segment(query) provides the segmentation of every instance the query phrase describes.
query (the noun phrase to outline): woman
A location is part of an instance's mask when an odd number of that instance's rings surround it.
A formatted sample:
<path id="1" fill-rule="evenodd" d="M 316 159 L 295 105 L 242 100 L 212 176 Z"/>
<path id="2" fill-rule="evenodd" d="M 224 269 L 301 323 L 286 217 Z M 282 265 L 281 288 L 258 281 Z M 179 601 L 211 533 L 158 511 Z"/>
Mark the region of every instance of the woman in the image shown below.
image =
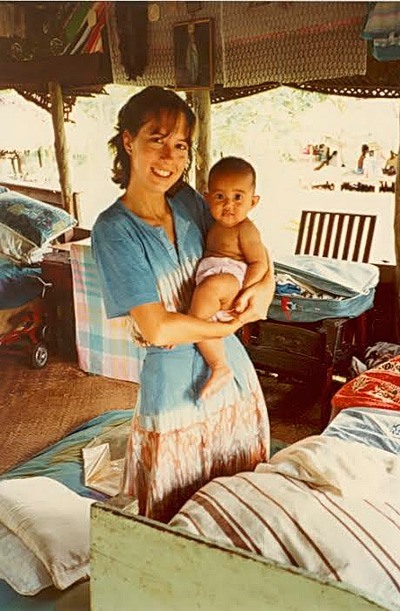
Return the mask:
<path id="1" fill-rule="evenodd" d="M 273 275 L 270 271 L 260 283 L 244 291 L 236 303 L 237 318 L 228 323 L 204 321 L 187 314 L 193 290 L 196 266 L 202 255 L 207 231 L 212 220 L 202 197 L 182 180 L 190 164 L 195 118 L 187 104 L 173 92 L 157 87 L 149 87 L 130 98 L 118 115 L 117 133 L 109 142 L 115 153 L 113 178 L 126 192 L 98 217 L 92 232 L 92 242 L 108 317 L 129 315 L 134 340 L 148 347 L 140 379 L 140 391 L 127 450 L 123 488 L 123 493 L 138 499 L 140 514 L 166 522 L 199 487 L 214 477 L 252 469 L 258 462 L 267 460 L 269 453 L 269 422 L 262 392 L 253 367 L 238 339 L 233 335 L 243 324 L 263 317 L 272 299 L 274 287 Z M 216 337 L 225 339 L 225 350 L 235 378 L 216 394 L 203 401 L 199 399 L 199 391 L 208 376 L 207 366 L 193 343 Z"/>

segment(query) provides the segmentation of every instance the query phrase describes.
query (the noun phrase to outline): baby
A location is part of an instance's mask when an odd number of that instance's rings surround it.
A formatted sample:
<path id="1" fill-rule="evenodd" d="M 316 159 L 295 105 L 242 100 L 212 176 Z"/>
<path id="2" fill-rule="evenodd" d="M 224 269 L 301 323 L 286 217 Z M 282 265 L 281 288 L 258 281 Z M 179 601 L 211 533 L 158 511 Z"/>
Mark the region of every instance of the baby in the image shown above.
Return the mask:
<path id="1" fill-rule="evenodd" d="M 190 313 L 199 318 L 205 319 L 232 320 L 230 312 L 236 298 L 241 290 L 248 288 L 262 279 L 268 270 L 268 258 L 257 227 L 246 216 L 259 203 L 259 196 L 255 194 L 256 171 L 246 160 L 234 157 L 226 157 L 218 161 L 210 170 L 208 181 L 208 192 L 205 196 L 215 221 L 208 232 L 204 258 L 200 261 L 196 275 L 196 287 L 192 300 Z M 197 346 L 211 370 L 211 375 L 199 395 L 203 398 L 215 393 L 232 378 L 232 373 L 227 363 L 222 339 L 201 341 Z"/>

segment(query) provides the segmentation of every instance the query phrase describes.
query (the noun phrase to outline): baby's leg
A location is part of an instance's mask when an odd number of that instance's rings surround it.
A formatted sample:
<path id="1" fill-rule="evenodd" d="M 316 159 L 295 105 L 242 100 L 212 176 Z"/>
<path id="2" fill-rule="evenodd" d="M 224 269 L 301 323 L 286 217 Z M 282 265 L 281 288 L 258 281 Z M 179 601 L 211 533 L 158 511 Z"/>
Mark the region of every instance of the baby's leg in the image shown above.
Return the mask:
<path id="1" fill-rule="evenodd" d="M 190 310 L 190 314 L 203 319 L 207 320 L 216 314 L 218 311 L 230 308 L 240 288 L 239 281 L 232 274 L 217 274 L 205 278 L 196 288 L 194 293 Z M 202 341 L 197 344 L 201 353 L 211 370 L 210 376 L 200 393 L 201 398 L 205 398 L 219 391 L 232 377 L 232 373 L 226 362 L 225 354 L 222 339 L 216 339 Z"/>
<path id="2" fill-rule="evenodd" d="M 231 274 L 223 273 L 208 276 L 196 287 L 193 295 L 190 310 L 190 314 L 206 320 L 213 317 L 218 311 L 229 309 L 232 305 L 240 288 L 240 284 L 236 277 Z"/>

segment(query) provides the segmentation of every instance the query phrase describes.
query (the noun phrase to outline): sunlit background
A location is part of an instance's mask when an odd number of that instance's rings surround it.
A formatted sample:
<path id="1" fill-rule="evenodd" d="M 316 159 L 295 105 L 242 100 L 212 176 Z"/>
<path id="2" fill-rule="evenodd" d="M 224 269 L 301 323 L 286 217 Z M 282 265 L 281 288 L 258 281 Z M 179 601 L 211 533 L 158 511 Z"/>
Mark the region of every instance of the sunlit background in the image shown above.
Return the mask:
<path id="1" fill-rule="evenodd" d="M 371 260 L 394 260 L 393 229 L 394 194 L 377 191 L 367 193 L 340 191 L 342 182 L 357 182 L 355 168 L 362 144 L 366 143 L 375 152 L 376 180 L 379 185 L 380 172 L 391 150 L 397 151 L 399 139 L 398 101 L 387 99 L 357 99 L 313 93 L 283 87 L 252 96 L 212 106 L 212 162 L 225 155 L 242 156 L 252 162 L 257 172 L 257 189 L 261 201 L 253 216 L 274 256 L 293 251 L 299 217 L 302 208 L 370 212 L 378 213 L 378 222 Z M 111 180 L 111 159 L 106 143 L 112 135 L 117 113 L 120 107 L 138 88 L 108 85 L 102 95 L 78 98 L 66 125 L 73 191 L 81 192 L 82 226 L 90 228 L 100 211 L 112 203 L 121 191 Z M 50 114 L 11 90 L 0 93 L 0 120 L 2 127 L 2 138 L 0 164 L 0 180 L 19 180 L 39 186 L 59 188 L 58 173 L 53 150 L 53 130 Z M 336 165 L 330 165 L 316 171 L 313 156 L 306 154 L 307 146 L 325 144 L 330 150 L 338 152 Z M 315 187 L 326 182 L 335 185 L 331 191 Z M 15 153 L 20 157 L 17 164 Z"/>

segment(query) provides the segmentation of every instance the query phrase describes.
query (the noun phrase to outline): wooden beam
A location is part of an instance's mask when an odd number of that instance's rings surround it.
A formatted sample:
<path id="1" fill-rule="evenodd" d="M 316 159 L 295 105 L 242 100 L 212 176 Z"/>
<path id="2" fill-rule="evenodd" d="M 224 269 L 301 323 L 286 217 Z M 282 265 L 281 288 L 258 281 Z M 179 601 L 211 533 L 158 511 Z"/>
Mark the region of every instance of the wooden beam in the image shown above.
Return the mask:
<path id="1" fill-rule="evenodd" d="M 396 293 L 397 297 L 396 310 L 397 315 L 396 318 L 396 338 L 392 341 L 397 341 L 400 337 L 400 327 L 399 329 L 400 321 L 400 166 L 399 162 L 400 156 L 400 144 L 399 147 L 396 164 L 395 196 L 394 230 L 395 242 L 396 268 Z M 400 107 L 398 115 L 400 121 Z"/>
<path id="2" fill-rule="evenodd" d="M 92 611 L 108 611 L 113 608 L 122 611 L 147 610 L 178 611 L 238 611 L 249 610 L 276 611 L 322 609 L 327 610 L 376 611 L 383 608 L 349 586 L 327 579 L 321 579 L 307 571 L 280 564 L 244 551 L 225 547 L 203 537 L 195 537 L 163 524 L 140 517 L 134 517 L 104 504 L 94 504 L 91 508 L 91 556 L 90 563 L 91 575 L 90 586 Z"/>
<path id="3" fill-rule="evenodd" d="M 72 215 L 74 215 L 74 204 L 73 195 L 70 177 L 70 172 L 68 160 L 68 154 L 66 137 L 65 133 L 64 114 L 63 103 L 61 86 L 58 82 L 52 81 L 49 84 L 49 90 L 51 101 L 51 110 L 55 141 L 55 150 L 63 203 L 63 208 Z"/>
<path id="4" fill-rule="evenodd" d="M 21 87 L 28 85 L 34 90 L 43 83 L 55 80 L 63 85 L 76 86 L 76 88 L 113 82 L 108 54 L 99 53 L 91 54 L 63 55 L 45 59 L 19 62 L 12 61 L 6 62 L 0 61 L 0 87 Z"/>
<path id="5" fill-rule="evenodd" d="M 200 193 L 204 193 L 207 188 L 207 180 L 211 162 L 211 99 L 209 90 L 201 90 L 192 92 L 193 105 L 197 120 L 198 127 L 197 144 L 197 148 L 195 161 L 196 175 L 196 188 Z"/>

